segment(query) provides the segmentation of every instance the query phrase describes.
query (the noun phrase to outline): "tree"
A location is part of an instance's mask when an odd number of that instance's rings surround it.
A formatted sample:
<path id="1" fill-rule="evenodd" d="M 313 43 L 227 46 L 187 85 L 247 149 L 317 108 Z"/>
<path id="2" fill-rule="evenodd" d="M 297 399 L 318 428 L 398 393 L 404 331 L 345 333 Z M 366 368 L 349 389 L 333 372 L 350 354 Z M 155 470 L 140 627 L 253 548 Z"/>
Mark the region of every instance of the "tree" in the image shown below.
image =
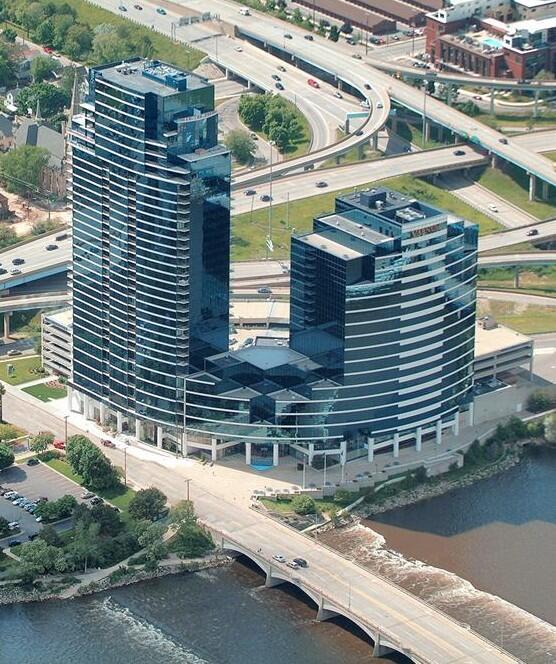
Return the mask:
<path id="1" fill-rule="evenodd" d="M 4 422 L 3 417 L 3 398 L 6 394 L 6 390 L 4 384 L 0 382 L 0 423 Z"/>
<path id="2" fill-rule="evenodd" d="M 547 410 L 552 407 L 553 400 L 547 393 L 539 390 L 537 390 L 529 395 L 526 404 L 527 410 L 533 413 L 541 412 Z"/>
<path id="3" fill-rule="evenodd" d="M 184 558 L 192 558 L 204 555 L 214 548 L 214 544 L 209 533 L 197 524 L 188 523 L 180 526 L 175 535 L 172 548 L 179 557 Z"/>
<path id="4" fill-rule="evenodd" d="M 85 573 L 87 571 L 88 565 L 93 564 L 97 561 L 100 553 L 100 543 L 99 538 L 100 526 L 96 521 L 89 524 L 79 523 L 76 528 L 73 540 L 68 548 L 68 552 L 75 565 L 82 568 Z"/>
<path id="5" fill-rule="evenodd" d="M 240 118 L 249 128 L 255 131 L 260 131 L 262 128 L 266 118 L 267 102 L 268 97 L 261 95 L 242 95 L 240 99 L 238 110 Z"/>
<path id="6" fill-rule="evenodd" d="M 72 495 L 67 494 L 55 501 L 49 501 L 40 503 L 37 508 L 35 513 L 40 516 L 45 520 L 50 521 L 62 519 L 71 516 L 77 505 L 77 501 Z"/>
<path id="7" fill-rule="evenodd" d="M 54 441 L 54 434 L 47 432 L 42 432 L 32 437 L 29 446 L 32 451 L 36 453 L 40 453 L 45 451 Z"/>
<path id="8" fill-rule="evenodd" d="M 34 32 L 34 40 L 39 43 L 52 46 L 55 38 L 55 28 L 52 20 L 48 19 L 37 26 Z"/>
<path id="9" fill-rule="evenodd" d="M 0 470 L 4 469 L 10 466 L 14 463 L 15 459 L 14 453 L 11 448 L 5 445 L 0 443 Z"/>
<path id="10" fill-rule="evenodd" d="M 19 241 L 14 229 L 6 225 L 0 225 L 0 249 L 5 248 Z"/>
<path id="11" fill-rule="evenodd" d="M 94 60 L 98 64 L 125 60 L 133 54 L 134 48 L 128 41 L 129 36 L 127 30 L 116 27 L 110 24 L 101 24 L 95 28 L 92 46 Z"/>
<path id="12" fill-rule="evenodd" d="M 88 26 L 75 24 L 68 29 L 65 35 L 64 50 L 71 59 L 78 60 L 88 55 L 92 47 L 93 37 L 93 32 Z"/>
<path id="13" fill-rule="evenodd" d="M 0 539 L 5 537 L 9 535 L 10 534 L 9 523 L 7 519 L 3 517 L 0 516 Z"/>
<path id="14" fill-rule="evenodd" d="M 65 49 L 67 34 L 70 28 L 74 25 L 75 21 L 74 17 L 70 14 L 58 14 L 51 19 L 54 27 L 54 36 L 52 44 L 56 49 Z"/>
<path id="15" fill-rule="evenodd" d="M 336 25 L 332 25 L 329 32 L 329 37 L 328 37 L 331 41 L 336 42 L 339 40 L 339 36 L 340 34 L 338 29 Z"/>
<path id="16" fill-rule="evenodd" d="M 63 89 L 52 84 L 43 81 L 35 83 L 20 90 L 17 96 L 16 101 L 19 109 L 22 114 L 29 110 L 34 113 L 39 102 L 40 108 L 41 116 L 48 119 L 61 112 L 69 105 L 70 97 Z"/>
<path id="17" fill-rule="evenodd" d="M 95 490 L 100 490 L 117 487 L 120 483 L 119 477 L 116 470 L 107 458 L 87 437 L 80 435 L 76 435 L 69 438 L 66 448 L 66 457 L 73 470 L 82 477 L 85 485 Z"/>
<path id="18" fill-rule="evenodd" d="M 130 502 L 128 510 L 131 516 L 137 520 L 147 520 L 152 521 L 156 520 L 166 504 L 167 499 L 165 494 L 156 488 L 152 487 L 138 491 Z"/>
<path id="19" fill-rule="evenodd" d="M 239 129 L 230 131 L 226 137 L 225 142 L 226 145 L 230 150 L 234 158 L 241 164 L 246 164 L 251 162 L 256 149 L 255 143 L 248 132 Z"/>
<path id="20" fill-rule="evenodd" d="M 64 553 L 60 548 L 50 545 L 43 538 L 38 538 L 23 545 L 19 553 L 22 568 L 28 573 L 30 572 L 36 575 L 52 572 L 65 572 L 68 568 L 68 564 Z"/>
<path id="21" fill-rule="evenodd" d="M 47 149 L 29 145 L 23 145 L 8 152 L 0 157 L 0 177 L 4 177 L 6 181 L 5 185 L 9 192 L 24 194 L 28 192 L 30 188 L 38 186 L 41 174 L 47 164 L 49 159 L 49 155 Z"/>
<path id="22" fill-rule="evenodd" d="M 98 504 L 93 507 L 91 511 L 91 516 L 94 521 L 100 525 L 100 535 L 107 535 L 112 537 L 118 535 L 123 529 L 124 525 L 120 517 L 118 510 L 110 505 L 104 504 Z"/>
<path id="23" fill-rule="evenodd" d="M 63 541 L 56 529 L 52 525 L 46 524 L 40 531 L 38 537 L 42 539 L 51 546 L 60 547 L 63 545 Z"/>
<path id="24" fill-rule="evenodd" d="M 18 437 L 19 432 L 13 425 L 5 423 L 0 424 L 0 442 L 8 442 Z"/>
<path id="25" fill-rule="evenodd" d="M 292 508 L 294 512 L 300 515 L 305 515 L 312 514 L 316 513 L 316 505 L 314 499 L 309 496 L 305 495 L 298 495 L 293 498 L 292 503 Z"/>
<path id="26" fill-rule="evenodd" d="M 197 523 L 197 517 L 195 513 L 192 501 L 183 500 L 170 510 L 170 522 L 176 526 L 188 525 Z"/>
<path id="27" fill-rule="evenodd" d="M 480 109 L 477 104 L 470 100 L 465 102 L 457 105 L 458 110 L 471 117 L 475 117 L 480 114 Z"/>
<path id="28" fill-rule="evenodd" d="M 7 28 L 2 31 L 2 36 L 4 40 L 10 43 L 15 43 L 17 35 L 17 33 L 14 29 L 10 28 Z"/>
<path id="29" fill-rule="evenodd" d="M 163 540 L 163 537 L 166 531 L 166 527 L 161 524 L 157 524 L 146 522 L 144 522 L 144 526 L 138 537 L 138 542 L 141 548 L 145 549 L 145 555 L 148 560 L 154 561 L 158 561 L 165 557 L 167 552 L 167 548 Z"/>
<path id="30" fill-rule="evenodd" d="M 39 83 L 50 77 L 53 72 L 59 72 L 61 67 L 59 62 L 50 57 L 44 56 L 38 56 L 31 62 L 31 74 L 35 83 Z"/>

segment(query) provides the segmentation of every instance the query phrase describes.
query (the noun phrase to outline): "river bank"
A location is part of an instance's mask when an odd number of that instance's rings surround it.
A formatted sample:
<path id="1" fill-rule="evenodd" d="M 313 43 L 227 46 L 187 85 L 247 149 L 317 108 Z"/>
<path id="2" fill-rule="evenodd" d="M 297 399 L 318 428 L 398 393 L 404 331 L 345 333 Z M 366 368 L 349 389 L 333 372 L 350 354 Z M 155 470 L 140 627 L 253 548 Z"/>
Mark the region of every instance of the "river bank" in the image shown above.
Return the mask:
<path id="1" fill-rule="evenodd" d="M 512 447 L 506 448 L 501 458 L 495 462 L 465 471 L 465 466 L 458 470 L 434 478 L 430 478 L 425 482 L 409 489 L 398 489 L 394 495 L 386 495 L 383 500 L 379 491 L 372 503 L 362 503 L 350 513 L 355 517 L 366 518 L 395 509 L 408 506 L 428 499 L 440 496 L 456 489 L 466 487 L 480 481 L 504 472 L 508 470 L 521 461 L 526 444 L 519 444 Z"/>
<path id="2" fill-rule="evenodd" d="M 222 554 L 216 554 L 202 558 L 187 560 L 179 560 L 175 558 L 161 561 L 158 568 L 154 570 L 146 570 L 142 567 L 126 566 L 125 561 L 109 569 L 101 571 L 101 576 L 98 571 L 80 575 L 60 577 L 44 577 L 40 579 L 38 587 L 28 588 L 19 584 L 5 584 L 0 587 L 0 605 L 70 599 L 80 596 L 84 596 L 171 575 L 196 572 L 225 566 L 231 564 L 231 558 Z"/>

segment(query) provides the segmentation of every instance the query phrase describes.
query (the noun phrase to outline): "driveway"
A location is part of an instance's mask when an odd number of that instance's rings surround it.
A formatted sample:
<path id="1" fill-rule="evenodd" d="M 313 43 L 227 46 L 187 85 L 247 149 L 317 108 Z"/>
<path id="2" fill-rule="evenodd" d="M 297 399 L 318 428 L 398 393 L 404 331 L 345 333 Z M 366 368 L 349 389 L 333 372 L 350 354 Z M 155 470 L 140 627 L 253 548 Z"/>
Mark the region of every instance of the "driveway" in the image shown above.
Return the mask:
<path id="1" fill-rule="evenodd" d="M 0 472 L 0 484 L 11 489 L 32 500 L 45 496 L 51 501 L 56 500 L 67 494 L 73 495 L 78 501 L 82 502 L 80 496 L 83 489 L 54 471 L 45 464 L 40 464 L 36 466 L 15 465 Z M 26 540 L 28 536 L 38 532 L 42 526 L 35 521 L 35 517 L 19 507 L 13 505 L 10 501 L 0 496 L 0 515 L 10 521 L 19 521 L 22 532 L 0 540 L 0 547 L 5 546 L 9 540 L 16 538 L 22 540 Z M 56 530 L 63 530 L 68 527 L 69 521 L 65 520 L 56 524 Z"/>

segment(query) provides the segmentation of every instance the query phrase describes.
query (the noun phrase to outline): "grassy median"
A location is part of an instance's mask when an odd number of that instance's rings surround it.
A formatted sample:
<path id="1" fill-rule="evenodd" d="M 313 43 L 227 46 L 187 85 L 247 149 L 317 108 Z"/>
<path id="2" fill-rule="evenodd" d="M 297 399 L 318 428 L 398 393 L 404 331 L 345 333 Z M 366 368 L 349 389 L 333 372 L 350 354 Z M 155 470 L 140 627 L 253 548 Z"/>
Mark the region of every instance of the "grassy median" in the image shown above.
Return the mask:
<path id="1" fill-rule="evenodd" d="M 0 380 L 8 383 L 12 385 L 16 385 L 38 379 L 41 375 L 30 370 L 40 368 L 42 364 L 40 356 L 34 356 L 16 359 L 11 359 L 0 362 Z M 8 366 L 13 366 L 14 372 L 8 375 Z"/>
<path id="2" fill-rule="evenodd" d="M 289 205 L 283 204 L 272 206 L 272 217 L 274 251 L 272 257 L 276 259 L 289 259 L 290 239 L 293 232 L 300 233 L 311 230 L 314 217 L 333 211 L 335 198 L 343 193 L 352 192 L 353 188 L 321 194 L 291 202 Z M 499 231 L 501 227 L 496 221 L 476 210 L 447 191 L 412 176 L 401 176 L 380 181 L 380 185 L 401 191 L 407 195 L 422 199 L 445 210 L 479 224 L 481 235 Z M 236 261 L 262 259 L 266 254 L 265 242 L 268 224 L 268 207 L 249 213 L 245 213 L 232 217 L 232 260 Z M 354 188 L 361 190 L 378 185 L 375 181 Z"/>

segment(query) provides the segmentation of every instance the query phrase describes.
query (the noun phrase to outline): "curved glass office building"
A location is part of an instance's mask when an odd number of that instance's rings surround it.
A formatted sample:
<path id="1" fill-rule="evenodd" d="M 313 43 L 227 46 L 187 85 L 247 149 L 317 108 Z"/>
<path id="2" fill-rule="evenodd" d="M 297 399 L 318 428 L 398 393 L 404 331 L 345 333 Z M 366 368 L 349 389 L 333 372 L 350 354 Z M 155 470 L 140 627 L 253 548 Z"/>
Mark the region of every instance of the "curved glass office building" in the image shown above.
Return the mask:
<path id="1" fill-rule="evenodd" d="M 311 463 L 317 455 L 338 454 L 341 461 L 388 448 L 397 456 L 401 444 L 421 445 L 424 437 L 435 437 L 439 443 L 444 427 L 459 429 L 459 413 L 470 406 L 473 375 L 478 228 L 420 201 L 383 188 L 339 197 L 334 213 L 315 218 L 313 232 L 292 239 L 290 334 L 289 345 L 278 339 L 258 339 L 255 346 L 206 358 L 204 370 L 187 377 L 186 419 L 189 445 L 230 446 L 244 444 L 247 460 L 273 451 L 274 464 L 284 452 L 307 457 Z"/>
<path id="2" fill-rule="evenodd" d="M 204 357 L 228 350 L 230 197 L 230 159 L 228 151 L 217 143 L 218 117 L 214 109 L 214 87 L 205 80 L 157 61 L 135 60 L 120 64 L 95 67 L 89 71 L 88 92 L 71 126 L 71 142 L 73 226 L 73 344 L 72 405 L 91 417 L 168 449 L 180 449 L 184 407 L 184 376 L 204 366 Z"/>

